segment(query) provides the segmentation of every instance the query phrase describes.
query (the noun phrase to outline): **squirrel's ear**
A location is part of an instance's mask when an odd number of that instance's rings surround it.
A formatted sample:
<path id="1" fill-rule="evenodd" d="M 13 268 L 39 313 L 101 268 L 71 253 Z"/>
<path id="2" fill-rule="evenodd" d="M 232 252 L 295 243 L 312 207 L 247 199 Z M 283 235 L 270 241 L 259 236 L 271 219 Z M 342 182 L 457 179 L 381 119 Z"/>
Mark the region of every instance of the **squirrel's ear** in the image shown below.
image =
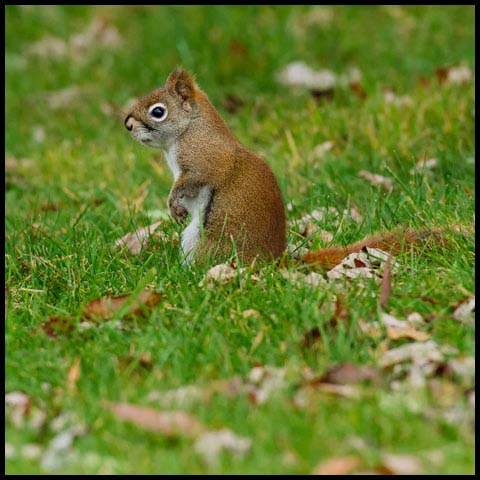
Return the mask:
<path id="1" fill-rule="evenodd" d="M 168 78 L 166 83 L 166 87 L 169 92 L 177 95 L 181 98 L 182 102 L 190 102 L 194 100 L 195 96 L 195 82 L 192 76 L 185 70 L 181 68 L 177 68 L 170 74 Z"/>

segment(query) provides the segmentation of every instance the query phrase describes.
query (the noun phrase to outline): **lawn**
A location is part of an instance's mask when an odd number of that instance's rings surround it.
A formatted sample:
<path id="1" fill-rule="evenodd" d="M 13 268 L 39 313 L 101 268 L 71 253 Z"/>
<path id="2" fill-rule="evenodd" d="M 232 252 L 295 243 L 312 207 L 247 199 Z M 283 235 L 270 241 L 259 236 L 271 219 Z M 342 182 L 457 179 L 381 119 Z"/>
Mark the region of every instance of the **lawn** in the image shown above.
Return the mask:
<path id="1" fill-rule="evenodd" d="M 420 342 L 379 327 L 375 336 L 367 327 L 381 321 L 380 285 L 372 279 L 341 280 L 310 284 L 304 266 L 291 264 L 288 276 L 277 265 L 247 266 L 233 280 L 208 287 L 202 279 L 211 265 L 184 267 L 177 240 L 182 228 L 169 217 L 166 199 L 173 179 L 161 153 L 134 142 L 124 128 L 121 111 L 132 100 L 163 84 L 172 68 L 180 64 L 191 71 L 240 141 L 265 158 L 277 176 L 288 211 L 288 242 L 296 247 L 319 248 L 329 244 L 320 230 L 333 234 L 332 244 L 348 244 L 375 232 L 401 227 L 474 226 L 475 78 L 455 79 L 455 72 L 474 72 L 475 9 L 471 6 L 347 7 L 275 6 L 6 6 L 5 96 L 6 228 L 5 239 L 6 345 L 6 473 L 174 473 L 307 473 L 334 468 L 325 461 L 338 458 L 339 471 L 449 474 L 474 473 L 474 373 L 470 363 L 475 351 L 473 323 L 453 318 L 457 307 L 474 296 L 474 233 L 449 234 L 449 244 L 400 254 L 391 277 L 391 295 L 384 310 L 402 322 L 415 311 L 421 316 L 414 329 L 437 353 L 414 372 L 415 361 L 385 367 L 381 360 L 390 350 Z M 250 442 L 243 454 L 226 451 L 211 461 L 197 449 L 199 439 L 188 431 L 173 433 L 138 425 L 139 409 L 132 422 L 118 417 L 108 405 L 123 403 L 164 411 L 182 410 L 211 430 L 227 429 Z M 141 292 L 146 287 L 158 293 L 158 303 L 142 316 L 86 319 L 84 309 L 94 299 Z M 355 84 L 339 81 L 325 93 L 281 84 L 278 73 L 290 63 L 301 61 L 316 70 L 328 70 L 345 79 L 357 70 Z M 119 237 L 160 220 L 160 235 L 152 236 L 139 255 L 114 246 Z M 311 222 L 313 234 L 304 239 L 297 220 L 316 209 L 328 214 Z M 358 173 L 363 170 L 391 179 L 392 189 L 373 184 Z M 355 379 L 332 379 L 332 368 L 353 369 Z M 361 366 L 372 373 L 371 381 L 356 381 Z M 233 393 L 228 382 L 236 376 L 245 388 Z M 436 159 L 434 167 L 417 168 L 418 161 Z M 355 208 L 362 220 L 347 213 Z"/>

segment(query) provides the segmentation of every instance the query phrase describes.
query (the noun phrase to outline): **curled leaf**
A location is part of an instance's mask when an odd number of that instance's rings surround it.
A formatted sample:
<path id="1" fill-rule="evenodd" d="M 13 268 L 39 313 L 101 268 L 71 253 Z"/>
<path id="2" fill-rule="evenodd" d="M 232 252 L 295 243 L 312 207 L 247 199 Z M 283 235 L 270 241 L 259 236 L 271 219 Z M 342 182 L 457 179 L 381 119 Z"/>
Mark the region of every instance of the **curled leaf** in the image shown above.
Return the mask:
<path id="1" fill-rule="evenodd" d="M 144 429 L 159 433 L 168 437 L 179 437 L 196 438 L 202 433 L 206 431 L 206 429 L 201 422 L 191 415 L 180 411 L 161 411 L 132 404 L 122 403 L 115 403 L 106 401 L 102 404 L 113 413 L 116 418 L 128 421 Z"/>
<path id="2" fill-rule="evenodd" d="M 129 316 L 143 316 L 146 310 L 150 309 L 157 305 L 162 297 L 160 294 L 150 290 L 143 290 L 132 300 L 131 294 L 122 295 L 113 297 L 105 297 L 94 300 L 87 304 L 83 311 L 83 317 L 87 319 L 96 320 L 107 320 L 113 318 L 122 308 L 127 301 L 132 301 L 126 313 Z"/>
<path id="3" fill-rule="evenodd" d="M 139 254 L 143 247 L 144 247 L 149 236 L 153 235 L 155 231 L 160 225 L 163 222 L 159 221 L 151 225 L 137 230 L 133 232 L 128 233 L 119 239 L 115 240 L 115 246 L 120 247 L 126 247 L 133 256 Z"/>

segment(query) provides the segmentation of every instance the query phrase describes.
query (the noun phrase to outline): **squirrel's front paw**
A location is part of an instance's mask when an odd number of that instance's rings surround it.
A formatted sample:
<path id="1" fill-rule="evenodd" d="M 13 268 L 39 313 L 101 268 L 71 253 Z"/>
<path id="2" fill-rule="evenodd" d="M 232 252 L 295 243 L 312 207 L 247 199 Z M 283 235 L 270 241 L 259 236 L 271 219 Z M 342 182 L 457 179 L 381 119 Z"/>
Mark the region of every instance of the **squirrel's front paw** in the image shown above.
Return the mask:
<path id="1" fill-rule="evenodd" d="M 175 197 L 171 196 L 168 201 L 170 212 L 173 218 L 179 223 L 183 223 L 187 217 L 188 213 L 185 207 L 183 207 L 179 202 L 179 197 Z"/>

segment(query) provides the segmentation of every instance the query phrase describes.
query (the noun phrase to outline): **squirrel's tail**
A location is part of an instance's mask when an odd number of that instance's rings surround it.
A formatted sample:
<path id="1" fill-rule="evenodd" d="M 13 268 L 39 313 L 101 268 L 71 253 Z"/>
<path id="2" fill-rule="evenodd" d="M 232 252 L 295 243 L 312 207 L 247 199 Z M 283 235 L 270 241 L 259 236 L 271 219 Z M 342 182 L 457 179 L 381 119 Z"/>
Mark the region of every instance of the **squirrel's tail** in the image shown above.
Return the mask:
<path id="1" fill-rule="evenodd" d="M 416 230 L 407 228 L 403 229 L 399 228 L 388 232 L 379 233 L 369 236 L 362 240 L 347 246 L 331 247 L 307 253 L 301 259 L 303 263 L 313 264 L 317 267 L 329 270 L 333 268 L 351 253 L 360 252 L 364 247 L 380 249 L 395 255 L 403 251 L 416 246 L 428 247 L 428 245 L 447 245 L 446 235 L 449 231 L 472 232 L 474 228 L 454 225 L 456 226 Z"/>

